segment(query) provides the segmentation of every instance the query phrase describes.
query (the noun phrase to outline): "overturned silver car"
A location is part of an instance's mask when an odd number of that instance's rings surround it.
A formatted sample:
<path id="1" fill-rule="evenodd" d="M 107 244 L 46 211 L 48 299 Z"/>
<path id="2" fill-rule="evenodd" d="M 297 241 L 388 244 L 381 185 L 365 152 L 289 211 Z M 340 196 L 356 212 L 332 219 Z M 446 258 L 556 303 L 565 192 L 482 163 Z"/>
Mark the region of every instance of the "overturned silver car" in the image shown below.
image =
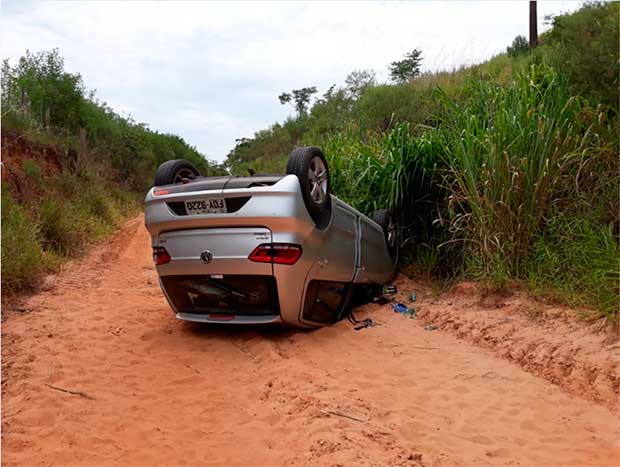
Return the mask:
<path id="1" fill-rule="evenodd" d="M 317 327 L 333 323 L 341 318 L 348 306 L 355 287 L 385 284 L 394 278 L 398 253 L 397 228 L 393 214 L 387 209 L 376 211 L 372 220 L 331 194 L 329 172 L 326 159 L 318 147 L 303 147 L 293 151 L 289 157 L 286 175 L 200 177 L 193 165 L 183 160 L 169 160 L 159 167 L 154 183 L 145 200 L 145 221 L 152 238 L 153 256 L 163 293 L 179 319 L 198 322 L 243 324 L 284 323 L 299 327 Z"/>

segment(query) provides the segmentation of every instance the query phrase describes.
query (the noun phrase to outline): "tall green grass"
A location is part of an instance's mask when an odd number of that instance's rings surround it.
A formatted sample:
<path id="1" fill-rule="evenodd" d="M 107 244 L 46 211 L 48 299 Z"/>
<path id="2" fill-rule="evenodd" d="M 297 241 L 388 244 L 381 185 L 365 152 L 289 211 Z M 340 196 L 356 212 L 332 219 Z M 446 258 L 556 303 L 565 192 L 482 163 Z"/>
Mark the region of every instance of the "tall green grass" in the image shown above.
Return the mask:
<path id="1" fill-rule="evenodd" d="M 553 218 L 549 226 L 547 234 L 536 239 L 532 249 L 527 274 L 527 279 L 532 292 L 550 295 L 578 306 L 596 305 L 601 316 L 611 319 L 617 319 L 620 306 L 620 243 L 611 226 L 596 223 L 584 218 L 565 219 Z"/>
<path id="2" fill-rule="evenodd" d="M 614 125 L 606 120 L 607 110 L 571 94 L 568 84 L 560 74 L 543 64 L 535 64 L 516 73 L 506 86 L 478 77 L 469 77 L 457 100 L 437 87 L 434 92 L 442 108 L 435 116 L 438 123 L 420 135 L 407 124 L 397 124 L 387 133 L 360 133 L 353 128 L 318 142 L 326 152 L 331 169 L 333 190 L 338 196 L 369 215 L 376 209 L 390 207 L 398 213 L 406 254 L 431 270 L 465 274 L 491 281 L 497 287 L 505 286 L 510 278 L 527 279 L 538 292 L 548 286 L 556 290 L 573 290 L 568 301 L 596 306 L 603 315 L 617 317 L 620 267 L 617 201 L 619 185 L 613 161 L 619 147 L 613 141 Z"/>
<path id="3" fill-rule="evenodd" d="M 39 239 L 38 225 L 33 225 L 26 208 L 17 204 L 9 192 L 3 186 L 2 191 L 2 204 L 1 217 L 2 223 L 1 238 L 2 242 L 1 259 L 1 268 L 3 293 L 30 287 L 36 284 L 46 269 L 47 265 Z"/>
<path id="4" fill-rule="evenodd" d="M 585 118 L 592 110 L 586 101 L 571 95 L 561 76 L 545 65 L 533 65 L 528 73 L 517 75 L 512 86 L 500 86 L 487 81 L 469 80 L 466 101 L 458 103 L 438 91 L 437 95 L 448 110 L 440 132 L 448 172 L 444 174 L 444 181 L 451 195 L 449 202 L 452 233 L 466 244 L 470 269 L 482 276 L 501 277 L 522 276 L 526 269 L 529 251 L 536 237 L 543 231 L 554 206 L 569 203 L 572 190 L 566 189 L 583 165 L 599 155 L 600 142 L 598 121 Z"/>
<path id="5" fill-rule="evenodd" d="M 425 139 L 412 137 L 409 124 L 398 124 L 393 130 L 387 133 L 370 135 L 368 139 L 363 140 L 352 129 L 325 140 L 322 148 L 327 155 L 329 164 L 333 190 L 342 198 L 355 207 L 366 213 L 371 213 L 375 210 L 383 208 L 398 209 L 411 201 L 411 188 L 417 185 L 428 185 L 435 169 L 435 159 L 429 141 Z"/>

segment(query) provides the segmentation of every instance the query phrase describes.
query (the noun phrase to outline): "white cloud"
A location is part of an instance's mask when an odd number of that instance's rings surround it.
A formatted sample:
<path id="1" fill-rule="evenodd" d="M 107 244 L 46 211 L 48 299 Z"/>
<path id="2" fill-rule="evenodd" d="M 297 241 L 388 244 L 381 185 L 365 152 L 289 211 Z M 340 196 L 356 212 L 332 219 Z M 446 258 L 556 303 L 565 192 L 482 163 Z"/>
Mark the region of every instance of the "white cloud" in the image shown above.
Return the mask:
<path id="1" fill-rule="evenodd" d="M 289 108 L 280 105 L 276 96 L 283 91 L 314 84 L 322 91 L 334 83 L 341 84 L 352 69 L 374 68 L 382 80 L 387 80 L 387 65 L 415 47 L 423 50 L 425 68 L 430 70 L 450 68 L 482 60 L 504 50 L 517 34 L 527 35 L 528 1 L 440 2 L 233 2 L 59 1 L 34 2 L 13 0 L 2 2 L 2 56 L 16 60 L 26 49 L 39 50 L 59 47 L 69 71 L 81 73 L 87 86 L 97 89 L 97 96 L 118 111 L 129 112 L 137 121 L 146 122 L 154 129 L 177 133 L 209 157 L 222 160 L 239 137 L 246 137 L 289 114 Z M 575 9 L 580 4 L 570 1 L 540 1 L 539 6 L 540 29 L 544 15 Z"/>

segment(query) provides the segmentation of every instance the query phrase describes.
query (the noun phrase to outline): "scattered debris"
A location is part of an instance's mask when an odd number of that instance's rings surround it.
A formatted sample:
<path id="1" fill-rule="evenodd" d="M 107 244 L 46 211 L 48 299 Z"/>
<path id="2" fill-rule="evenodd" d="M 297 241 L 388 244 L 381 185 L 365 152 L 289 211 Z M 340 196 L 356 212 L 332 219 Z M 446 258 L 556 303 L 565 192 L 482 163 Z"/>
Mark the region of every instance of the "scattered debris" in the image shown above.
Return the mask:
<path id="1" fill-rule="evenodd" d="M 185 364 L 186 367 L 194 371 L 198 374 L 200 374 L 200 371 L 198 369 L 194 368 L 187 364 Z"/>
<path id="2" fill-rule="evenodd" d="M 382 295 L 395 295 L 397 292 L 397 287 L 392 284 L 387 284 L 389 285 L 384 285 L 382 291 Z"/>
<path id="3" fill-rule="evenodd" d="M 370 421 L 362 419 L 346 414 L 337 411 L 327 410 L 323 410 L 320 412 L 329 415 L 333 415 L 345 418 L 351 419 L 351 420 L 363 423 Z"/>
<path id="4" fill-rule="evenodd" d="M 410 300 L 411 302 L 415 302 L 416 300 L 416 292 L 414 291 L 412 291 L 410 295 Z"/>
<path id="5" fill-rule="evenodd" d="M 354 330 L 358 331 L 362 329 L 364 329 L 368 327 L 373 327 L 377 325 L 379 325 L 369 318 L 364 320 L 358 321 L 357 322 L 354 328 Z"/>
<path id="6" fill-rule="evenodd" d="M 438 329 L 438 326 L 434 325 L 426 325 L 424 328 L 424 330 L 429 331 L 433 331 Z"/>
<path id="7" fill-rule="evenodd" d="M 347 314 L 347 318 L 350 323 L 354 325 L 354 330 L 357 331 L 364 329 L 368 327 L 373 327 L 379 325 L 379 323 L 374 322 L 372 319 L 368 318 L 362 320 L 358 320 L 355 316 L 352 309 L 350 309 Z"/>
<path id="8" fill-rule="evenodd" d="M 77 395 L 86 399 L 93 400 L 95 400 L 95 398 L 81 391 L 75 391 L 66 389 L 51 385 L 52 384 L 45 384 L 52 389 L 63 392 L 75 395 Z"/>
<path id="9" fill-rule="evenodd" d="M 404 314 L 410 318 L 411 319 L 415 318 L 416 310 L 415 308 L 408 308 L 406 312 Z"/>
<path id="10" fill-rule="evenodd" d="M 409 308 L 405 305 L 401 303 L 396 303 L 392 304 L 392 307 L 395 312 L 402 313 L 406 313 L 408 309 Z"/>
<path id="11" fill-rule="evenodd" d="M 390 300 L 387 298 L 381 295 L 373 297 L 372 302 L 381 305 L 388 303 Z"/>

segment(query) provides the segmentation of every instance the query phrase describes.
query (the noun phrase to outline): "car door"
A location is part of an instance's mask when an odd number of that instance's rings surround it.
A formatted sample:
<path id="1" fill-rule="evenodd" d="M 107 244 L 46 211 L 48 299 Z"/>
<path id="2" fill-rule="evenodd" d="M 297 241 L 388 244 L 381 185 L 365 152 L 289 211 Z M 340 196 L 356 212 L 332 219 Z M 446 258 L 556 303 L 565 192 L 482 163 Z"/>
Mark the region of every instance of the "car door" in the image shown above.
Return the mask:
<path id="1" fill-rule="evenodd" d="M 335 197 L 332 197 L 332 220 L 326 231 L 315 233 L 320 239 L 319 247 L 315 249 L 316 259 L 306 278 L 305 295 L 302 305 L 302 321 L 326 323 L 334 322 L 338 317 L 347 295 L 349 286 L 355 275 L 358 257 L 357 224 L 357 212 Z"/>

